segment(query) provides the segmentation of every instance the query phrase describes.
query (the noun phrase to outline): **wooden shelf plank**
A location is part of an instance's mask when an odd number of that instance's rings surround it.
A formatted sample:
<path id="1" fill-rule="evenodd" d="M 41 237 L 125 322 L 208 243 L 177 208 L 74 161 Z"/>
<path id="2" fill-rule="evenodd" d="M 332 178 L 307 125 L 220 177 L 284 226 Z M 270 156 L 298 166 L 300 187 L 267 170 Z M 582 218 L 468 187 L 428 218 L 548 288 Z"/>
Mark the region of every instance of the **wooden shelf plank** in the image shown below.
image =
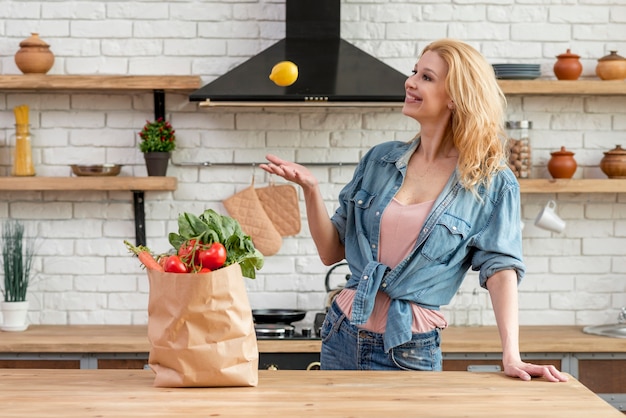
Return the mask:
<path id="1" fill-rule="evenodd" d="M 561 80 L 499 80 L 498 83 L 505 94 L 514 95 L 622 95 L 626 94 L 626 81 L 622 80 L 577 80 L 573 81 Z"/>
<path id="2" fill-rule="evenodd" d="M 104 176 L 82 177 L 36 177 L 0 177 L 0 190 L 7 191 L 49 191 L 53 190 L 76 191 L 112 191 L 116 190 L 123 191 L 174 191 L 177 187 L 177 178 L 173 177 L 161 177 L 157 176 L 141 177 L 130 177 L 124 176 L 108 177 Z"/>
<path id="3" fill-rule="evenodd" d="M 626 179 L 519 179 L 521 193 L 626 193 Z"/>
<path id="4" fill-rule="evenodd" d="M 0 75 L 0 90 L 60 90 L 93 91 L 110 90 L 134 91 L 149 90 L 184 91 L 192 91 L 201 87 L 201 80 L 200 76 L 186 75 L 177 76 L 173 75 L 52 75 L 27 74 L 29 75 Z M 505 94 L 520 95 L 626 95 L 626 80 L 577 80 L 573 81 L 536 79 L 538 80 L 499 80 L 498 82 Z M 378 104 L 374 103 L 336 103 L 323 102 L 319 103 L 306 103 L 307 106 L 353 106 L 357 107 L 368 106 L 402 106 L 402 102 L 394 102 Z M 202 102 L 202 106 L 241 106 L 240 102 L 230 103 L 206 103 Z M 277 106 L 277 103 L 263 103 L 264 106 Z"/>
<path id="5" fill-rule="evenodd" d="M 38 177 L 0 177 L 0 190 L 11 191 L 78 190 L 109 190 L 174 191 L 177 187 L 177 177 L 128 177 L 124 176 L 108 177 Z M 626 179 L 519 179 L 521 193 L 626 193 Z"/>
<path id="6" fill-rule="evenodd" d="M 31 74 L 27 75 L 0 75 L 0 91 L 5 90 L 72 90 L 97 91 L 101 90 L 120 91 L 164 90 L 169 91 L 192 91 L 201 87 L 201 80 L 199 76 L 158 76 L 94 75 L 50 75 Z"/>

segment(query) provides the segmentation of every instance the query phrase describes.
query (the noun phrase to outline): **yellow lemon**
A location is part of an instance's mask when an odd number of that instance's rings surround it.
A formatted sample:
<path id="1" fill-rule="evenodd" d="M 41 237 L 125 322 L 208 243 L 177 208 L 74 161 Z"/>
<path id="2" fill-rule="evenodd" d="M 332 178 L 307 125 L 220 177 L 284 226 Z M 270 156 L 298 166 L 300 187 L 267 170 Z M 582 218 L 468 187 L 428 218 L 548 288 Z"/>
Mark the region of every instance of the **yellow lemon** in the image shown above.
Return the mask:
<path id="1" fill-rule="evenodd" d="M 272 69 L 269 79 L 273 81 L 276 85 L 281 86 L 288 86 L 294 84 L 298 77 L 298 68 L 296 64 L 290 61 L 281 61 L 275 65 Z"/>

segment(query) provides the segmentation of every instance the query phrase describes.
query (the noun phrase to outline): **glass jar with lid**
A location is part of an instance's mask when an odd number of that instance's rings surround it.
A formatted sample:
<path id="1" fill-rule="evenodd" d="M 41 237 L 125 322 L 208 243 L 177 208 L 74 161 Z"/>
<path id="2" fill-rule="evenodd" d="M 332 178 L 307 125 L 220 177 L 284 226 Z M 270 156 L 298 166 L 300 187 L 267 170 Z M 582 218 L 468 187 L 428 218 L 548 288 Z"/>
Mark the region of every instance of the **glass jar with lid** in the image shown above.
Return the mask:
<path id="1" fill-rule="evenodd" d="M 528 120 L 521 120 L 515 121 L 511 120 L 505 122 L 505 127 L 508 135 L 509 165 L 511 169 L 517 178 L 529 178 L 531 173 L 531 153 L 530 132 L 532 128 L 532 122 Z"/>

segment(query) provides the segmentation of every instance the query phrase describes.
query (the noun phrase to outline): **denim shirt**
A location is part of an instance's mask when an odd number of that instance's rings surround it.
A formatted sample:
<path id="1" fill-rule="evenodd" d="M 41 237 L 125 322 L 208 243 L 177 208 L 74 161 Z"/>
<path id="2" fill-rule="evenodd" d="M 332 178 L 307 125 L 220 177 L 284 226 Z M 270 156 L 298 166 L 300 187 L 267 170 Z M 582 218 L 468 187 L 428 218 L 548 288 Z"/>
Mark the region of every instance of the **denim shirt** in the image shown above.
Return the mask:
<path id="1" fill-rule="evenodd" d="M 498 271 L 509 269 L 516 270 L 519 283 L 525 272 L 522 256 L 519 183 L 509 168 L 503 169 L 495 175 L 488 189 L 482 185 L 477 189 L 480 199 L 461 186 L 456 169 L 451 176 L 426 219 L 412 253 L 392 269 L 377 260 L 382 214 L 401 186 L 405 176 L 409 159 L 419 144 L 419 138 L 409 142 L 386 142 L 371 148 L 358 165 L 352 179 L 339 193 L 339 207 L 331 218 L 345 247 L 346 258 L 352 274 L 345 287 L 356 289 L 351 321 L 357 325 L 364 324 L 371 314 L 376 292 L 383 291 L 392 299 L 388 314 L 384 339 L 385 352 L 412 339 L 412 303 L 430 309 L 439 310 L 440 306 L 448 304 L 459 288 L 469 268 L 479 272 L 479 284 L 485 288 L 488 278 Z"/>

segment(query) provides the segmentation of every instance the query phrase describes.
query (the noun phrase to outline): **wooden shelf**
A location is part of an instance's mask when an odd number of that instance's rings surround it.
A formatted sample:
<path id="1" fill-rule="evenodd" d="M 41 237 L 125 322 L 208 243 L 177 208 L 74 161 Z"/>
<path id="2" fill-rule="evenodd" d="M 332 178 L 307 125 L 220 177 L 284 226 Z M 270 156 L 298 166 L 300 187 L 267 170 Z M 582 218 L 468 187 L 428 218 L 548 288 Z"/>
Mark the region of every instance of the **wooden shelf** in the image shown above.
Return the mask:
<path id="1" fill-rule="evenodd" d="M 116 190 L 123 191 L 174 191 L 177 187 L 177 177 L 127 177 L 123 176 L 109 177 L 0 177 L 0 191 L 43 191 L 47 190 L 88 191 L 112 191 Z M 521 193 L 626 193 L 626 179 L 519 179 Z"/>
<path id="2" fill-rule="evenodd" d="M 505 94 L 514 95 L 626 95 L 626 81 L 622 80 L 578 80 L 574 81 L 558 80 L 499 80 L 498 83 Z"/>
<path id="3" fill-rule="evenodd" d="M 61 90 L 84 91 L 98 91 L 102 90 L 113 91 L 148 91 L 153 90 L 176 91 L 192 91 L 201 87 L 201 80 L 199 76 L 136 76 L 114 75 L 48 75 L 30 74 L 28 75 L 0 75 L 0 91 L 5 90 Z"/>
<path id="4" fill-rule="evenodd" d="M 117 90 L 126 91 L 158 90 L 173 91 L 192 91 L 201 87 L 201 78 L 197 76 L 184 75 L 180 76 L 164 76 L 158 75 L 152 76 L 130 75 L 0 75 L 0 90 L 40 90 L 113 91 Z M 498 82 L 505 94 L 521 95 L 626 95 L 626 81 L 620 80 L 579 80 L 573 81 L 536 79 L 538 80 L 499 80 Z M 309 106 L 338 106 L 342 103 L 304 103 Z M 348 103 L 352 106 L 377 105 L 374 103 Z M 381 105 L 386 106 L 402 105 L 402 103 L 389 102 Z M 221 105 L 218 103 L 202 103 L 202 106 Z M 227 105 L 240 106 L 239 102 L 233 103 L 220 104 Z M 268 107 L 277 103 L 266 103 Z"/>
<path id="5" fill-rule="evenodd" d="M 156 176 L 144 177 L 130 177 L 122 176 L 108 177 L 104 176 L 82 177 L 36 177 L 0 177 L 0 190 L 7 191 L 54 191 L 52 190 L 64 191 L 172 191 L 176 190 L 177 184 L 177 178 L 173 177 L 160 177 Z"/>
<path id="6" fill-rule="evenodd" d="M 534 179 L 519 179 L 521 193 L 626 193 L 626 179 Z"/>

